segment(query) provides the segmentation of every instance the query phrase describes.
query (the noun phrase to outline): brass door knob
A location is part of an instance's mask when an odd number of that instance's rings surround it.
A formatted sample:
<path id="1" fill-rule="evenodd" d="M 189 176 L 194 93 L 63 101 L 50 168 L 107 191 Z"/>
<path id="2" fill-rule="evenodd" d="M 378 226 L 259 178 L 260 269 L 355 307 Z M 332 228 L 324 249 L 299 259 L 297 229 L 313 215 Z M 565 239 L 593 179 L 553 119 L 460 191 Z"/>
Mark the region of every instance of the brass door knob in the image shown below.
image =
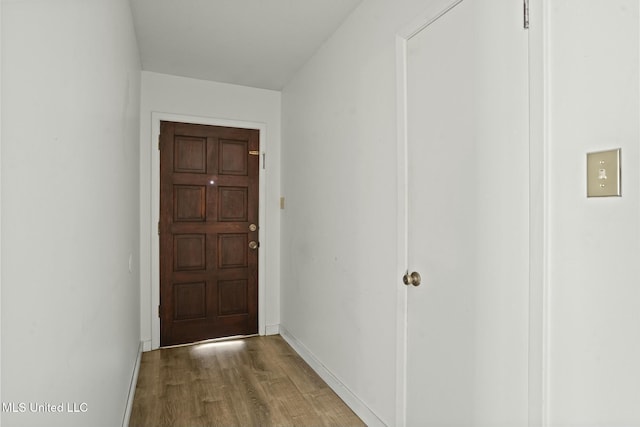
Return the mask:
<path id="1" fill-rule="evenodd" d="M 403 281 L 405 285 L 408 285 L 419 286 L 421 282 L 421 277 L 419 273 L 418 272 L 414 272 L 410 273 L 407 272 L 403 277 Z"/>
<path id="2" fill-rule="evenodd" d="M 250 241 L 249 244 L 249 248 L 253 250 L 256 250 L 259 246 L 259 244 L 255 241 Z"/>
<path id="3" fill-rule="evenodd" d="M 249 225 L 249 230 L 252 232 L 256 231 L 258 227 L 257 226 L 257 225 L 252 223 L 252 224 Z"/>

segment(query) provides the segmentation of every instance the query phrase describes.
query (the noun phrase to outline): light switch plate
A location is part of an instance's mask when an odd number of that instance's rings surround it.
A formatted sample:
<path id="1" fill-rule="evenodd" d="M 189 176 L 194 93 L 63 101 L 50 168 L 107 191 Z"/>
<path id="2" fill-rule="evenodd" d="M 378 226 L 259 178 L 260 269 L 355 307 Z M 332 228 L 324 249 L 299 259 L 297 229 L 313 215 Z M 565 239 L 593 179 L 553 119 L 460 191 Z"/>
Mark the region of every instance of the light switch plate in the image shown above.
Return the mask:
<path id="1" fill-rule="evenodd" d="M 621 171 L 620 167 L 621 149 L 612 150 L 590 153 L 587 154 L 587 197 L 600 197 L 621 196 Z"/>

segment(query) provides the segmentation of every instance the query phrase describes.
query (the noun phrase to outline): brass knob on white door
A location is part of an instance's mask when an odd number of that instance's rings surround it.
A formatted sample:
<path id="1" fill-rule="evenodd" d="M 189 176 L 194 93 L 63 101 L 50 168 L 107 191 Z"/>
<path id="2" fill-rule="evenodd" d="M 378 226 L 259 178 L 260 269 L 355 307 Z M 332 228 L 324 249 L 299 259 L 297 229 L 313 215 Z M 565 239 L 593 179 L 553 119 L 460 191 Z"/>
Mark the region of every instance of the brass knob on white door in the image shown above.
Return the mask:
<path id="1" fill-rule="evenodd" d="M 407 272 L 403 277 L 403 281 L 405 285 L 408 285 L 419 286 L 421 282 L 421 277 L 419 273 L 418 272 L 414 272 L 410 273 Z"/>

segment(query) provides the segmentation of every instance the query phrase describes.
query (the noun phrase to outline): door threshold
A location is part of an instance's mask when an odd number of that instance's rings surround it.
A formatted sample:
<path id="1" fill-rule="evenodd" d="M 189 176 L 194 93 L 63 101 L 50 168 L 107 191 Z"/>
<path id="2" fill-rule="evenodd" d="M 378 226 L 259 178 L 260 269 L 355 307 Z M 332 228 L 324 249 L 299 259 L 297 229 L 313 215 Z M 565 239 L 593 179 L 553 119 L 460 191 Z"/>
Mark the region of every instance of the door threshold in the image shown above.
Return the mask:
<path id="1" fill-rule="evenodd" d="M 216 338 L 199 341 L 188 343 L 178 344 L 166 346 L 161 346 L 158 348 L 163 349 L 173 348 L 205 344 L 218 343 L 223 342 L 243 339 L 255 337 L 259 336 L 259 334 L 251 334 L 249 335 L 237 335 L 226 337 Z"/>

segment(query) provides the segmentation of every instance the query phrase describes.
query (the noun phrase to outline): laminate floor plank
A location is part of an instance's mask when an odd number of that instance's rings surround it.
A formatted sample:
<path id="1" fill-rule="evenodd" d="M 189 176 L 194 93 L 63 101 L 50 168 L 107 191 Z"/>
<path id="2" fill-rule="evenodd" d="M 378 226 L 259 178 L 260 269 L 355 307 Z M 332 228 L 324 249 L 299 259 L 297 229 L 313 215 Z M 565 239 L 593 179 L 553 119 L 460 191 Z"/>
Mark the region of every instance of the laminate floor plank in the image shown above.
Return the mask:
<path id="1" fill-rule="evenodd" d="M 219 427 L 322 426 L 366 426 L 279 335 L 213 343 L 203 343 L 180 347 L 166 348 L 143 353 L 129 427 Z"/>

